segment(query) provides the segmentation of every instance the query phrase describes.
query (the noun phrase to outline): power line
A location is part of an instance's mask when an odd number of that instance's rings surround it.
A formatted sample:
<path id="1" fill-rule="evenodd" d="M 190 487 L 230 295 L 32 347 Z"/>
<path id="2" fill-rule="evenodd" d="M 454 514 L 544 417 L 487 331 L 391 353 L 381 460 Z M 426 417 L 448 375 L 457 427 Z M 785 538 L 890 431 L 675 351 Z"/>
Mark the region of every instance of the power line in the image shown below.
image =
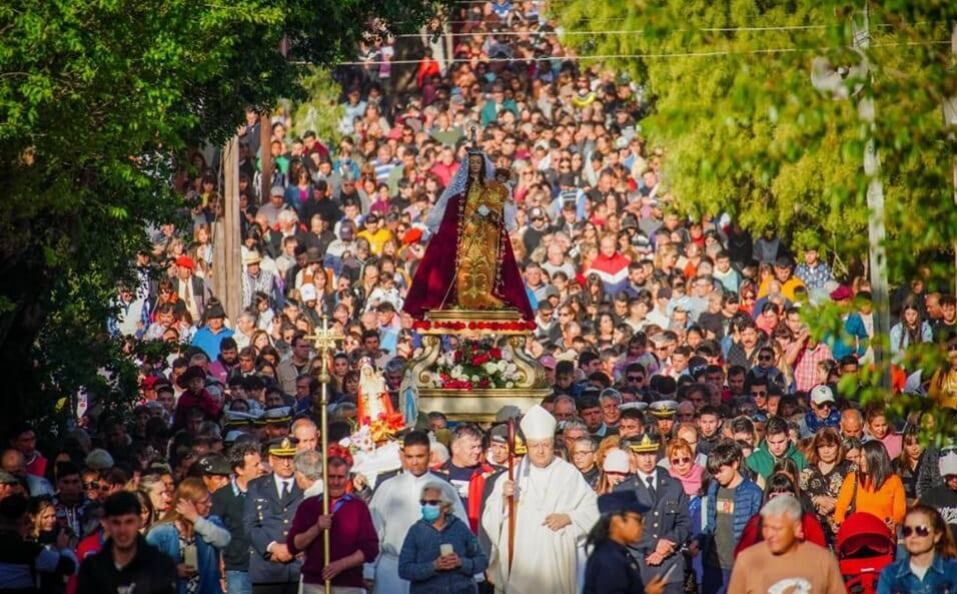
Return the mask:
<path id="1" fill-rule="evenodd" d="M 509 37 L 546 35 L 573 36 L 618 35 L 641 35 L 645 31 L 638 29 L 625 29 L 623 30 L 574 31 L 511 31 L 493 32 L 489 31 L 479 32 L 442 33 L 438 32 L 433 34 L 449 37 Z M 828 25 L 796 25 L 792 26 L 740 27 L 714 27 L 676 30 L 675 33 L 692 31 L 711 32 L 755 32 L 805 30 L 816 30 L 827 29 Z M 415 33 L 411 34 L 398 34 L 393 37 L 400 38 L 421 38 L 423 33 Z M 432 33 L 425 33 L 425 35 L 432 35 Z"/>
<path id="2" fill-rule="evenodd" d="M 548 62 L 554 59 L 567 61 L 630 59 L 668 59 L 702 57 L 714 57 L 732 55 L 776 54 L 811 51 L 824 52 L 831 48 L 815 48 L 785 47 L 783 48 L 768 48 L 743 51 L 725 50 L 690 52 L 647 53 L 609 54 L 577 56 L 555 56 L 532 58 L 487 58 L 479 61 L 483 63 L 513 63 Z M 370 66 L 393 65 L 417 65 L 422 61 L 418 59 L 407 59 L 390 61 L 359 61 L 339 62 L 336 66 Z M 951 39 L 922 42 L 893 42 L 872 44 L 871 47 L 924 46 L 931 45 L 951 44 Z M 465 63 L 471 61 L 459 59 L 450 61 L 450 63 Z M 305 62 L 293 62 L 297 64 L 308 64 Z"/>

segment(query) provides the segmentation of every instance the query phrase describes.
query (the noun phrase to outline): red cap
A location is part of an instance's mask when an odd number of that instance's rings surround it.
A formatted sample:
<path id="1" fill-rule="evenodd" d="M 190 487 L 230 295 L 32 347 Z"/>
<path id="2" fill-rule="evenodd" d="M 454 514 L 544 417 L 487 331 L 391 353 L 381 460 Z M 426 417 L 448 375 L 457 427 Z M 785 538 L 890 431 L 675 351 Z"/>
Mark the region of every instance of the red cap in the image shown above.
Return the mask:
<path id="1" fill-rule="evenodd" d="M 153 375 L 149 375 L 144 377 L 140 383 L 140 387 L 144 390 L 149 390 L 154 388 L 155 384 L 161 379 L 157 376 Z"/>
<path id="2" fill-rule="evenodd" d="M 175 261 L 176 266 L 183 268 L 188 268 L 191 270 L 195 270 L 195 264 L 192 258 L 185 256 L 178 256 Z"/>
<path id="3" fill-rule="evenodd" d="M 406 245 L 410 245 L 418 242 L 422 240 L 423 234 L 422 230 L 418 228 L 411 228 L 405 232 L 402 238 L 402 243 Z"/>
<path id="4" fill-rule="evenodd" d="M 842 285 L 830 293 L 830 298 L 834 301 L 840 301 L 853 298 L 853 294 L 851 288 L 845 285 Z"/>

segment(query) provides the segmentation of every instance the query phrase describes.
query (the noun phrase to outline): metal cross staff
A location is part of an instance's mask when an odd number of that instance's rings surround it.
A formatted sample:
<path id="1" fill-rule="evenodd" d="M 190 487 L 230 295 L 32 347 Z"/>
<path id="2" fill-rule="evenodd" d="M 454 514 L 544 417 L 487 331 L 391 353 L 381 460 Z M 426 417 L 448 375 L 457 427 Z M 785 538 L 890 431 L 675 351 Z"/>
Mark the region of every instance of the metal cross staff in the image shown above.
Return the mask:
<path id="1" fill-rule="evenodd" d="M 328 395 L 327 386 L 331 379 L 328 364 L 328 354 L 330 349 L 335 349 L 338 341 L 344 338 L 335 328 L 330 328 L 328 324 L 328 318 L 323 314 L 321 328 L 317 328 L 312 336 L 307 336 L 306 340 L 312 340 L 320 358 L 321 364 L 319 379 L 321 385 L 320 416 L 321 427 L 320 431 L 322 452 L 323 456 L 322 475 L 324 493 L 322 499 L 322 515 L 329 515 L 330 511 L 328 492 L 328 472 L 327 468 L 328 450 L 328 419 L 327 415 L 328 401 Z M 330 533 L 326 529 L 323 533 L 324 553 L 324 566 L 328 566 L 330 562 Z M 325 594 L 331 594 L 331 580 L 327 579 L 325 583 Z"/>

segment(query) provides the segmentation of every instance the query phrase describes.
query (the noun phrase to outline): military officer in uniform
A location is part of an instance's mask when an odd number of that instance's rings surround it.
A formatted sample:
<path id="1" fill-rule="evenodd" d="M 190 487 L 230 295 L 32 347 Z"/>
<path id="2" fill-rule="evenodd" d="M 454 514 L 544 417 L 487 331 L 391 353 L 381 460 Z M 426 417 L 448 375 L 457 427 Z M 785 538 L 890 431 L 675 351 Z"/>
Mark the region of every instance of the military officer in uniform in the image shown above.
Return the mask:
<path id="1" fill-rule="evenodd" d="M 665 576 L 665 594 L 682 594 L 685 575 L 685 564 L 680 549 L 690 537 L 691 523 L 688 510 L 689 502 L 680 482 L 670 476 L 668 471 L 657 466 L 660 441 L 657 432 L 647 430 L 640 441 L 628 440 L 627 446 L 632 450 L 636 472 L 615 487 L 614 492 L 634 491 L 639 502 L 649 509 L 644 514 L 644 531 L 638 543 L 630 546 L 632 554 L 637 558 L 644 583 L 648 584 L 658 576 Z"/>
<path id="2" fill-rule="evenodd" d="M 588 535 L 588 546 L 593 548 L 586 565 L 583 594 L 602 594 L 607 593 L 630 594 L 662 594 L 665 586 L 661 575 L 648 584 L 643 582 L 639 564 L 627 544 L 640 540 L 644 527 L 644 514 L 650 509 L 639 501 L 634 490 L 607 493 L 598 497 L 598 506 L 601 517 Z"/>
<path id="3" fill-rule="evenodd" d="M 288 436 L 267 442 L 268 459 L 273 472 L 249 482 L 244 509 L 244 522 L 249 531 L 250 549 L 249 575 L 253 594 L 296 594 L 298 590 L 301 561 L 291 555 L 285 543 L 293 518 L 303 498 L 303 492 L 295 482 L 293 460 L 296 453 L 296 440 Z"/>
<path id="4" fill-rule="evenodd" d="M 656 422 L 658 434 L 667 438 L 671 437 L 673 429 L 675 425 L 678 406 L 678 402 L 671 400 L 663 400 L 652 403 L 648 406 L 648 411 L 654 418 Z"/>

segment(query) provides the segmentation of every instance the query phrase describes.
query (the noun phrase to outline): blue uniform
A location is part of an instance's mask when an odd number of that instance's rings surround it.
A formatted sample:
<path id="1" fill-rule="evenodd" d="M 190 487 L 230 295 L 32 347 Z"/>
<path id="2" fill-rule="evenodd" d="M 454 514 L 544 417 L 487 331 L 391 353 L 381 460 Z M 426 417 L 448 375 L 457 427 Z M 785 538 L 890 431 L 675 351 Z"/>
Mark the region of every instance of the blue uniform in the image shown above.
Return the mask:
<path id="1" fill-rule="evenodd" d="M 685 560 L 679 550 L 688 540 L 691 535 L 691 522 L 689 514 L 689 501 L 680 482 L 670 476 L 666 470 L 656 466 L 656 486 L 654 497 L 645 483 L 639 480 L 637 475 L 632 475 L 615 487 L 614 491 L 634 490 L 640 503 L 650 508 L 644 515 L 644 529 L 642 537 L 636 545 L 630 548 L 631 552 L 638 561 L 644 583 L 651 581 L 655 577 L 664 574 L 675 566 L 668 579 L 665 592 L 669 594 L 681 594 L 685 577 Z M 655 551 L 659 539 L 666 539 L 676 543 L 675 552 L 666 558 L 660 565 L 652 566 L 645 561 L 645 557 Z"/>
<path id="2" fill-rule="evenodd" d="M 288 563 L 277 563 L 270 560 L 271 555 L 266 550 L 271 543 L 285 544 L 287 536 L 297 509 L 303 498 L 303 492 L 292 479 L 292 487 L 286 498 L 280 498 L 273 473 L 249 482 L 244 505 L 244 523 L 248 530 L 250 542 L 249 578 L 254 587 L 258 584 L 298 584 L 301 566 L 301 562 L 296 559 Z"/>
<path id="3" fill-rule="evenodd" d="M 583 594 L 645 594 L 639 564 L 627 547 L 610 540 L 607 540 L 596 545 L 588 559 L 585 571 Z"/>

